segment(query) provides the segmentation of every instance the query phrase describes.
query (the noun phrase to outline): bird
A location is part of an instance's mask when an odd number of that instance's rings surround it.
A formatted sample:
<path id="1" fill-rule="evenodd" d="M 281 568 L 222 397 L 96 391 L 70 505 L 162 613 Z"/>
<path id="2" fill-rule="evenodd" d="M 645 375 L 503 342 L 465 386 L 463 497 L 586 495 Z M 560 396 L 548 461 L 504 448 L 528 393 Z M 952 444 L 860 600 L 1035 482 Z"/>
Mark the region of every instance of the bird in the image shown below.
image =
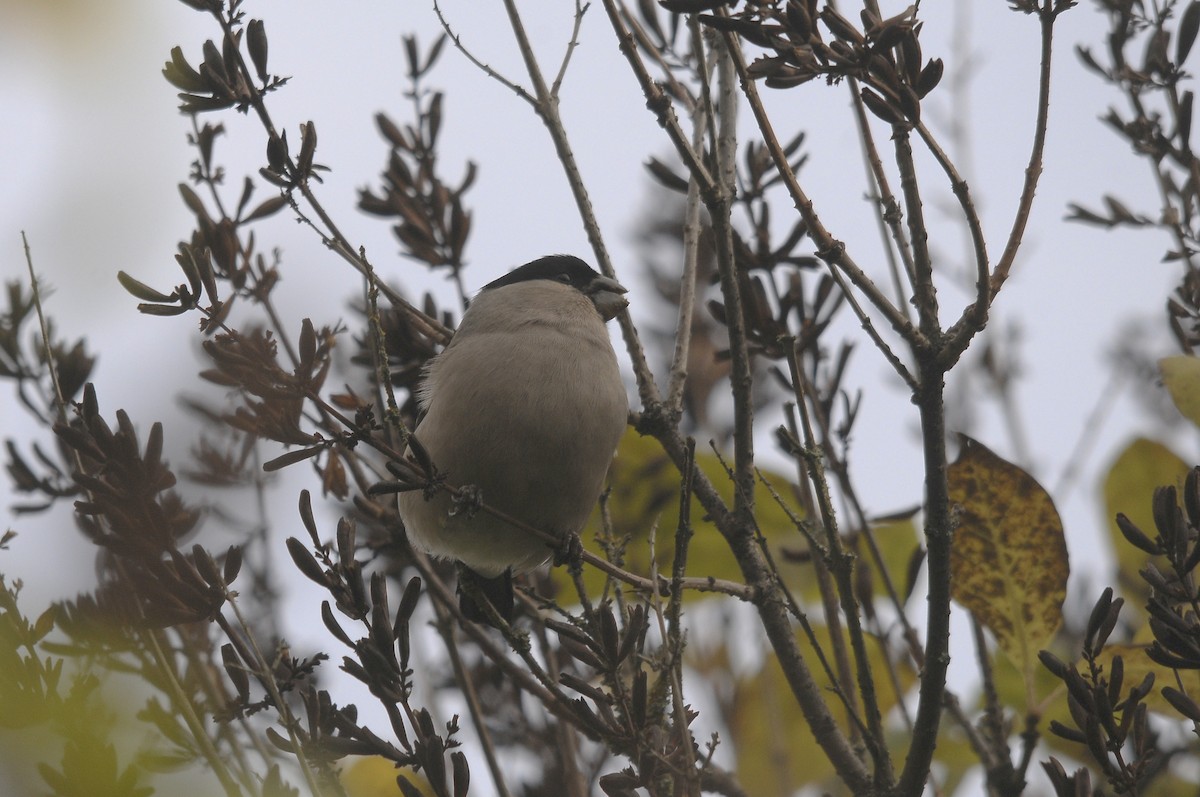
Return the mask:
<path id="1" fill-rule="evenodd" d="M 413 436 L 440 476 L 455 487 L 470 487 L 478 500 L 515 521 L 548 533 L 565 545 L 583 528 L 600 496 L 628 416 L 628 398 L 606 324 L 628 305 L 625 287 L 573 256 L 558 254 L 536 259 L 485 285 L 471 301 L 447 347 L 429 362 L 417 394 L 419 413 Z M 458 562 L 460 607 L 467 619 L 495 624 L 471 594 L 485 597 L 505 621 L 512 621 L 514 601 L 511 577 L 543 566 L 556 551 L 547 541 L 478 507 L 465 507 L 446 490 L 401 492 L 397 506 L 411 545 L 429 555 Z M 478 590 L 463 586 L 472 581 Z"/>

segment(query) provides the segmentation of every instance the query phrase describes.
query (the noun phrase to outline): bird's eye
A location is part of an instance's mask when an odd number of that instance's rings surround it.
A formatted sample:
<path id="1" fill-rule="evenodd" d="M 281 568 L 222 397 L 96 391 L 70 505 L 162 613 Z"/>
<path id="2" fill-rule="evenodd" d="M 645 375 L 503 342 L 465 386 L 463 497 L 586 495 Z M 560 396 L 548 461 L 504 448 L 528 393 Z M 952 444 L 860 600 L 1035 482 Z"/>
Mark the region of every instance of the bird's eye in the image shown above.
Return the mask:
<path id="1" fill-rule="evenodd" d="M 569 274 L 561 273 L 555 276 L 556 280 L 565 284 L 571 284 L 571 278 Z"/>

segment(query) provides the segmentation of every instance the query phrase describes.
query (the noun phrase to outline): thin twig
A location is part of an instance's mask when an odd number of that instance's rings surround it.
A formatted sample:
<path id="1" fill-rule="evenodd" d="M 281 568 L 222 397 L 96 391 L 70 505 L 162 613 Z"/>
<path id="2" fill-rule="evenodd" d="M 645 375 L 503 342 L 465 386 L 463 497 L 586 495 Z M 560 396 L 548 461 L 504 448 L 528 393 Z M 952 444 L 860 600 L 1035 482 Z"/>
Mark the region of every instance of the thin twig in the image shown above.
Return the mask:
<path id="1" fill-rule="evenodd" d="M 878 204 L 876 218 L 880 226 L 890 273 L 896 295 L 895 306 L 900 309 L 907 320 L 910 316 L 908 294 L 897 263 L 897 256 L 904 268 L 904 275 L 910 288 L 914 280 L 914 271 L 912 250 L 902 225 L 903 213 L 890 186 L 887 174 L 883 165 L 864 103 L 856 79 L 850 78 L 848 85 L 867 172 L 875 191 L 874 198 Z"/>
<path id="2" fill-rule="evenodd" d="M 835 239 L 816 213 L 814 204 L 800 185 L 774 132 L 773 125 L 760 99 L 755 82 L 750 76 L 737 37 L 726 32 L 725 40 L 731 52 L 741 83 L 742 90 L 777 170 L 796 208 L 806 223 L 809 235 L 818 248 L 817 254 L 827 265 L 831 272 L 843 271 L 852 283 L 888 321 L 901 337 L 914 347 L 921 348 L 928 346 L 928 340 L 892 303 L 848 254 L 843 243 Z M 899 361 L 892 355 L 887 358 L 892 364 Z M 877 347 L 883 343 L 881 339 L 875 338 Z"/>
<path id="3" fill-rule="evenodd" d="M 734 250 L 734 236 L 730 216 L 736 188 L 737 114 L 738 99 L 733 62 L 724 39 L 723 43 L 716 44 L 718 101 L 717 106 L 718 141 L 715 153 L 718 185 L 705 199 L 712 227 L 721 292 L 726 308 L 725 324 L 728 336 L 731 371 L 729 378 L 734 407 L 734 480 L 738 488 L 735 493 L 734 512 L 748 518 L 754 513 L 753 373 L 747 335 L 744 303 L 741 298 L 742 278 L 738 272 Z"/>
<path id="4" fill-rule="evenodd" d="M 808 403 L 802 386 L 805 380 L 796 358 L 796 348 L 794 344 L 789 350 L 789 364 L 796 395 L 804 446 L 808 477 L 813 487 L 817 506 L 826 535 L 826 546 L 829 565 L 837 582 L 837 591 L 855 659 L 858 690 L 862 698 L 868 733 L 866 743 L 876 763 L 876 783 L 882 785 L 891 783 L 893 776 L 891 758 L 887 748 L 873 674 L 861 622 L 861 612 L 857 603 L 853 582 L 853 557 L 843 548 L 821 456 L 808 413 Z"/>
<path id="5" fill-rule="evenodd" d="M 913 299 L 918 315 L 918 325 L 925 338 L 938 345 L 942 334 L 936 290 L 934 282 L 932 257 L 928 245 L 928 229 L 924 216 L 923 204 L 908 130 L 899 125 L 894 125 L 892 137 L 901 178 L 901 190 L 905 200 L 906 220 L 909 230 L 909 236 L 913 250 L 914 280 Z"/>
<path id="6" fill-rule="evenodd" d="M 67 424 L 66 404 L 59 379 L 57 365 L 51 346 L 49 328 L 42 304 L 40 286 L 33 267 L 31 249 L 25 231 L 21 230 L 21 235 L 28 273 L 42 340 L 43 348 L 56 399 L 56 413 L 60 423 Z M 78 468 L 82 473 L 82 464 Z M 75 456 L 78 462 L 78 451 Z"/>
<path id="7" fill-rule="evenodd" d="M 555 78 L 552 83 L 550 91 L 551 96 L 558 97 L 562 83 L 565 78 L 572 56 L 579 43 L 579 37 L 584 16 L 586 12 L 590 7 L 590 3 L 584 3 L 580 0 L 574 0 L 575 9 L 571 36 L 566 47 L 563 58 Z"/>
<path id="8" fill-rule="evenodd" d="M 655 606 L 660 625 L 660 633 L 665 642 L 669 659 L 668 668 L 671 685 L 674 720 L 674 732 L 678 734 L 680 747 L 684 752 L 688 794 L 698 793 L 699 779 L 694 753 L 694 739 L 689 727 L 688 713 L 683 688 L 683 653 L 685 642 L 681 618 L 684 591 L 682 585 L 693 530 L 691 524 L 692 479 L 686 475 L 681 482 L 678 525 L 676 530 L 672 568 L 672 588 L 665 614 L 661 608 L 661 601 L 655 596 Z M 689 440 L 689 462 L 694 464 L 694 441 Z"/>
<path id="9" fill-rule="evenodd" d="M 728 542 L 748 582 L 763 591 L 761 600 L 756 604 L 762 624 L 791 689 L 809 722 L 814 734 L 842 778 L 852 790 L 863 791 L 872 787 L 870 775 L 834 719 L 798 647 L 789 618 L 789 606 L 774 571 L 753 535 L 753 517 L 731 512 L 707 478 L 692 468 L 695 475 L 694 492 Z M 677 121 L 670 101 L 649 74 L 638 53 L 635 42 L 626 25 L 617 0 L 603 0 L 621 50 L 638 80 L 648 104 L 690 172 L 695 175 L 707 204 L 709 193 L 719 189 L 708 171 L 699 160 Z M 656 436 L 678 468 L 687 469 L 685 444 L 677 429 L 666 427 L 648 405 L 641 418 L 645 428 Z M 734 38 L 725 37 L 744 91 L 748 91 L 744 63 Z M 721 239 L 721 230 L 715 229 L 716 238 Z M 896 313 L 901 325 L 907 323 Z M 738 498 L 744 507 L 747 498 Z M 911 324 L 906 327 L 914 334 Z"/>
<path id="10" fill-rule="evenodd" d="M 301 194 L 325 227 L 324 232 L 305 216 L 301 215 L 301 219 L 317 232 L 325 246 L 341 257 L 365 278 L 370 271 L 370 265 L 363 250 L 356 251 L 343 234 L 313 192 L 308 180 L 306 179 L 294 186 Z M 380 284 L 380 290 L 391 301 L 409 315 L 415 325 L 423 334 L 427 334 L 442 343 L 447 343 L 451 335 L 450 331 L 436 319 L 429 317 L 404 299 L 399 293 L 385 284 Z M 269 136 L 278 138 L 279 134 L 267 108 L 261 92 L 251 92 L 250 104 Z M 239 37 L 234 30 L 232 20 L 226 17 L 223 6 L 212 13 L 229 41 L 237 41 Z M 248 85 L 254 85 L 254 75 L 246 61 L 240 48 L 234 48 L 235 64 Z M 292 189 L 288 189 L 285 193 L 293 209 L 299 213 L 299 207 L 294 198 Z M 289 167 L 295 169 L 289 153 L 288 157 Z"/>
<path id="11" fill-rule="evenodd" d="M 547 128 L 574 199 L 590 245 L 596 257 L 601 273 L 615 279 L 616 273 L 577 162 L 559 112 L 558 98 L 552 94 L 546 84 L 514 0 L 503 0 L 513 32 L 533 86 L 536 99 L 535 109 Z M 660 402 L 659 393 L 636 328 L 628 311 L 623 311 L 616 317 L 631 360 L 641 399 L 645 406 L 657 406 Z"/>
<path id="12" fill-rule="evenodd" d="M 669 373 L 666 403 L 668 417 L 675 418 L 681 415 L 688 369 L 701 233 L 701 208 L 700 187 L 695 175 L 689 172 L 688 186 L 686 195 L 683 230 L 683 271 L 680 284 L 678 318 L 676 328 L 674 348 Z M 698 150 L 703 147 L 704 134 L 710 122 L 705 103 L 696 103 L 692 111 L 692 147 Z"/>
<path id="13" fill-rule="evenodd" d="M 445 16 L 437 0 L 433 0 L 433 7 L 444 32 L 449 38 L 454 46 L 477 68 L 486 75 L 514 93 L 517 97 L 535 107 L 538 103 L 535 99 L 525 88 L 505 77 L 489 65 L 480 59 L 461 41 L 461 37 L 456 33 Z"/>
<path id="14" fill-rule="evenodd" d="M 991 272 L 987 301 L 977 300 L 965 310 L 959 321 L 947 330 L 948 344 L 941 355 L 951 365 L 966 348 L 970 340 L 986 320 L 988 308 L 1008 277 L 1024 237 L 1037 186 L 1043 169 L 1042 160 L 1048 127 L 1050 98 L 1053 28 L 1058 15 L 1068 7 L 1064 4 L 1059 10 L 1054 8 L 1052 0 L 1046 0 L 1045 6 L 1039 13 L 1041 44 L 1037 113 L 1031 150 L 1025 172 L 1025 179 L 1010 233 L 1001 257 Z"/>
<path id="15" fill-rule="evenodd" d="M 455 674 L 455 680 L 460 686 L 467 702 L 468 712 L 479 737 L 490 776 L 498 797 L 511 797 L 508 789 L 491 734 L 487 727 L 486 721 L 473 678 L 469 670 L 464 666 L 454 634 L 455 624 L 451 623 L 449 613 L 443 603 L 432 601 L 437 617 L 436 625 L 442 637 Z"/>

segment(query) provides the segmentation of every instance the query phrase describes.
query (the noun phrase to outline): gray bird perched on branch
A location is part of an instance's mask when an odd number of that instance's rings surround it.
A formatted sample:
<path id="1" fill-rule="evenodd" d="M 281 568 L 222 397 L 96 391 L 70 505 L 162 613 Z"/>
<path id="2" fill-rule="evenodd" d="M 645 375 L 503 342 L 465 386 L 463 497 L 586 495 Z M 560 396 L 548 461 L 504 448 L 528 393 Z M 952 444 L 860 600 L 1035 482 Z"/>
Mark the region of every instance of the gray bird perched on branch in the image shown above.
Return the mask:
<path id="1" fill-rule="evenodd" d="M 628 400 L 605 324 L 627 305 L 622 284 L 601 275 L 576 257 L 556 254 L 527 263 L 485 286 L 472 301 L 447 348 L 430 362 L 418 398 L 422 413 L 414 433 L 438 472 L 454 487 L 477 487 L 482 504 L 564 542 L 583 527 L 597 501 L 627 419 Z M 417 490 L 399 495 L 399 511 L 412 545 L 434 556 L 460 561 L 460 603 L 465 615 L 476 621 L 488 618 L 461 583 L 470 578 L 504 618 L 511 619 L 514 598 L 510 576 L 543 565 L 554 552 L 553 544 L 484 510 L 458 505 L 446 490 L 427 495 Z"/>

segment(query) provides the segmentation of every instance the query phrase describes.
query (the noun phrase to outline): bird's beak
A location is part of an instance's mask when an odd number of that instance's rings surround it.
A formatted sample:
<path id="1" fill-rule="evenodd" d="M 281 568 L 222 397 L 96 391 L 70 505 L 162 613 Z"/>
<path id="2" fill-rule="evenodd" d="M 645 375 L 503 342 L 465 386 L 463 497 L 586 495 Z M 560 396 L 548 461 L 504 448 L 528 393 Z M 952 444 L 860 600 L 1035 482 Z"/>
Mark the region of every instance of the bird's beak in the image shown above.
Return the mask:
<path id="1" fill-rule="evenodd" d="M 626 293 L 627 289 L 615 280 L 605 276 L 601 276 L 591 281 L 588 291 L 589 296 L 598 311 L 605 321 L 611 320 L 628 305 L 628 301 L 622 294 Z"/>

